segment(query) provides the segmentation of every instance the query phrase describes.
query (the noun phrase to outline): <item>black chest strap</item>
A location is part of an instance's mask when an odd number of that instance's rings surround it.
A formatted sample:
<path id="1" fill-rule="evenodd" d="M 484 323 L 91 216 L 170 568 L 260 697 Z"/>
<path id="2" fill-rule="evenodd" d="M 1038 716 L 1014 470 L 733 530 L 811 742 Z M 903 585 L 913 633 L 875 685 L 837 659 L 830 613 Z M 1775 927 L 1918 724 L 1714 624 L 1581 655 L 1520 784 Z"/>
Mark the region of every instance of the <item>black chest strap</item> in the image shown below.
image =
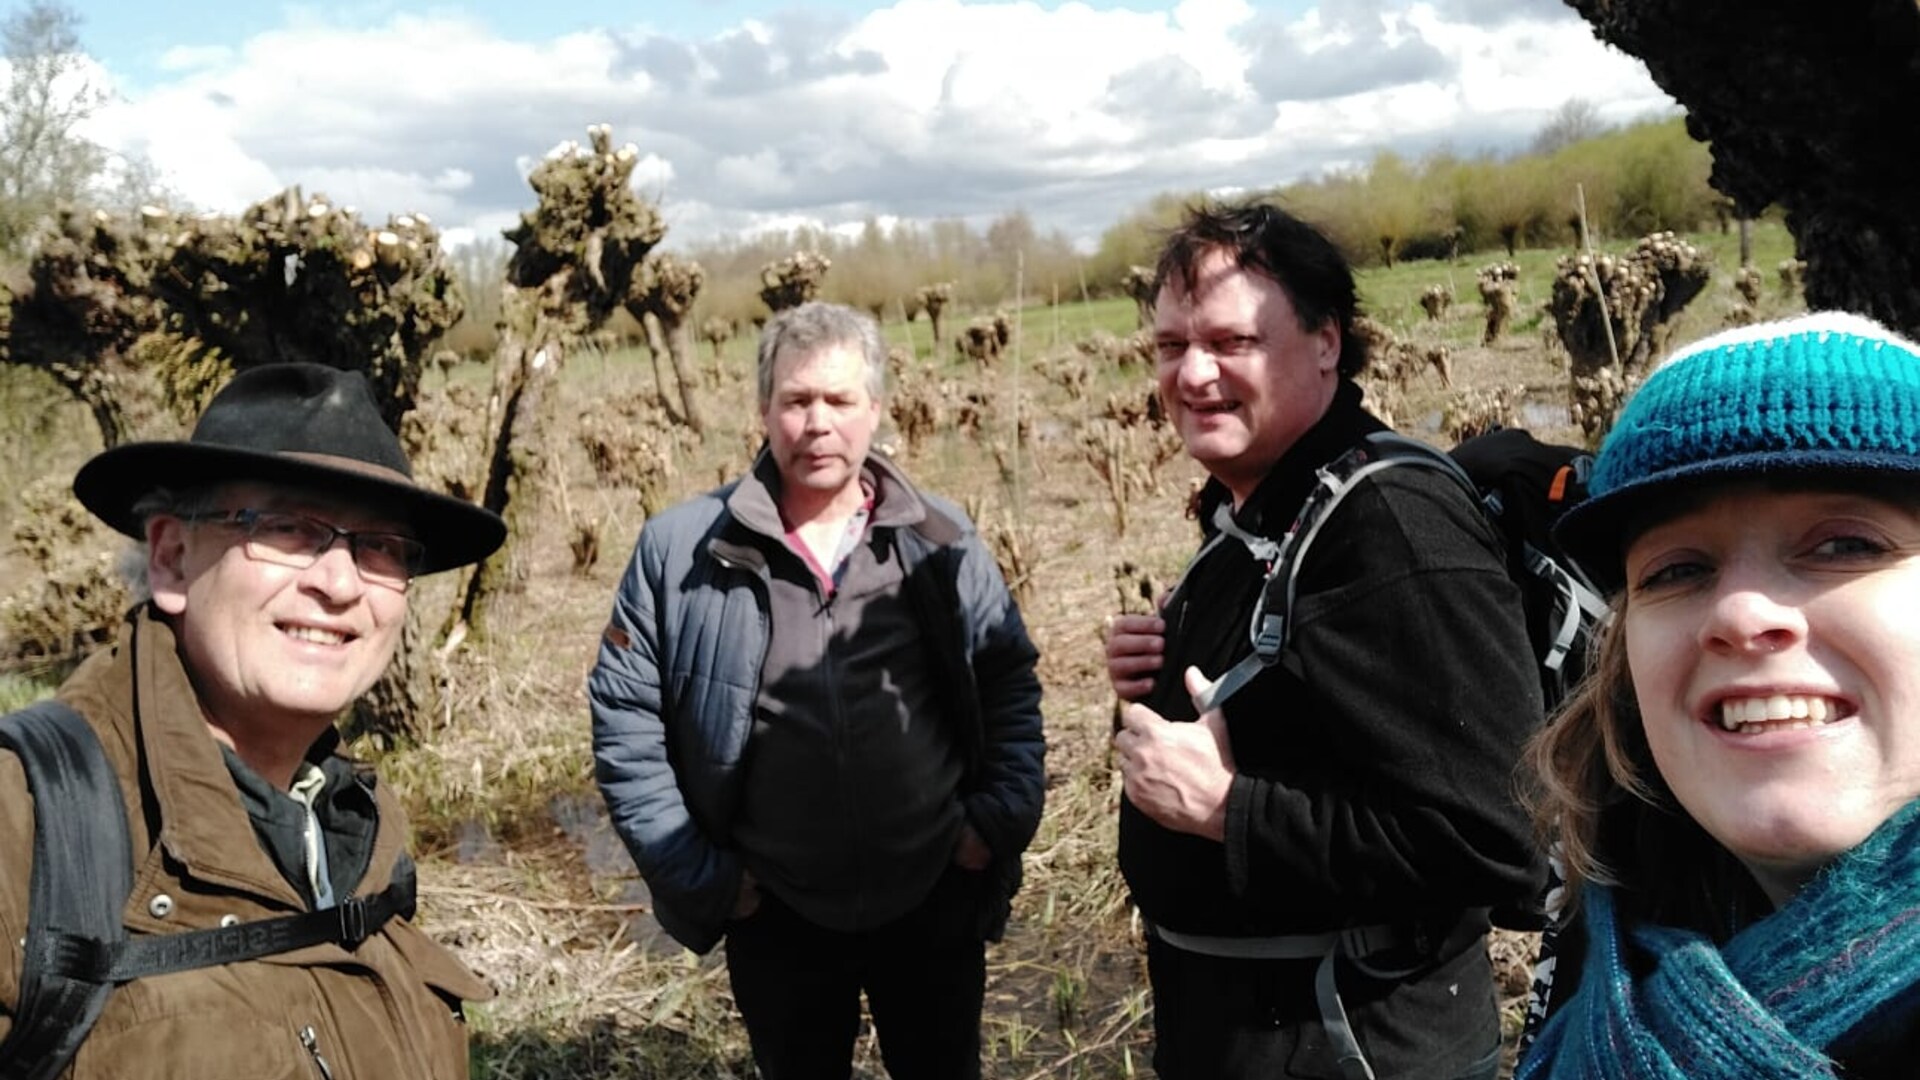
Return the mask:
<path id="1" fill-rule="evenodd" d="M 0 1080 L 51 1080 L 73 1058 L 117 985 L 142 977 L 256 959 L 329 942 L 352 950 L 396 916 L 411 917 L 415 904 L 415 869 L 403 854 L 387 889 L 372 896 L 351 898 L 336 907 L 221 927 L 172 934 L 128 936 L 120 913 L 132 889 L 133 863 L 125 806 L 117 779 L 94 732 L 81 716 L 61 703 L 48 701 L 0 718 L 0 745 L 19 757 L 35 804 L 33 862 L 19 995 L 10 1032 L 0 1044 Z"/>

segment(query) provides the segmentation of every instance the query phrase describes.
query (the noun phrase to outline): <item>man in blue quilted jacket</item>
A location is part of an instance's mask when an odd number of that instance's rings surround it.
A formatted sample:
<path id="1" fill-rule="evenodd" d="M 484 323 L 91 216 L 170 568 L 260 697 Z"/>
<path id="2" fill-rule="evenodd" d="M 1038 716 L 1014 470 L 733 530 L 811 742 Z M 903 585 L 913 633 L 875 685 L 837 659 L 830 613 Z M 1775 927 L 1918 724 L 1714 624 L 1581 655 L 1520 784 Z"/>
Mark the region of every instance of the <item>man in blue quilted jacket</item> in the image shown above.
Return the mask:
<path id="1" fill-rule="evenodd" d="M 687 947 L 704 953 L 725 937 L 730 981 L 764 1078 L 849 1076 L 864 990 L 888 1073 L 897 1080 L 978 1078 L 985 941 L 999 938 L 1042 807 L 1044 747 L 1035 651 L 997 564 L 962 511 L 914 487 L 896 464 L 870 449 L 882 412 L 886 354 L 874 321 L 847 307 L 810 302 L 773 317 L 758 346 L 758 393 L 767 442 L 745 477 L 658 514 L 642 529 L 589 679 L 597 778 L 614 823 L 648 884 L 662 928 Z"/>

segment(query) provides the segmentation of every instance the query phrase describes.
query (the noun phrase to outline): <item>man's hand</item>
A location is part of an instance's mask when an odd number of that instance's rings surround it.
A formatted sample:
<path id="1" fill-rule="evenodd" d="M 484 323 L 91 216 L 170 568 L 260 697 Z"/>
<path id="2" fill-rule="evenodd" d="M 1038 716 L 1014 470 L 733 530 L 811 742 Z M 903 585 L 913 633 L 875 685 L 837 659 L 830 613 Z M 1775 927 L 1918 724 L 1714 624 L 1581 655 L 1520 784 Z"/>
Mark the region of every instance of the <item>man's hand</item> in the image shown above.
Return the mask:
<path id="1" fill-rule="evenodd" d="M 956 844 L 952 857 L 952 862 L 964 870 L 977 872 L 985 870 L 991 861 L 992 853 L 990 849 L 970 822 L 964 824 Z"/>
<path id="2" fill-rule="evenodd" d="M 1138 809 L 1164 827 L 1222 842 L 1225 837 L 1225 809 L 1234 774 L 1234 764 L 1223 713 L 1217 709 L 1205 713 L 1192 723 L 1169 722 L 1145 705 L 1128 704 L 1120 712 L 1121 728 L 1112 740 L 1119 759 L 1125 793 Z M 1188 693 L 1197 693 L 1207 681 L 1198 669 L 1190 666 L 1184 674 Z"/>
<path id="3" fill-rule="evenodd" d="M 743 870 L 732 913 L 733 920 L 741 920 L 749 917 L 755 913 L 760 905 L 761 895 L 755 880 L 750 872 Z"/>
<path id="4" fill-rule="evenodd" d="M 1165 624 L 1157 615 L 1117 614 L 1107 620 L 1105 646 L 1109 679 L 1118 697 L 1124 701 L 1135 701 L 1149 692 L 1163 663 Z"/>

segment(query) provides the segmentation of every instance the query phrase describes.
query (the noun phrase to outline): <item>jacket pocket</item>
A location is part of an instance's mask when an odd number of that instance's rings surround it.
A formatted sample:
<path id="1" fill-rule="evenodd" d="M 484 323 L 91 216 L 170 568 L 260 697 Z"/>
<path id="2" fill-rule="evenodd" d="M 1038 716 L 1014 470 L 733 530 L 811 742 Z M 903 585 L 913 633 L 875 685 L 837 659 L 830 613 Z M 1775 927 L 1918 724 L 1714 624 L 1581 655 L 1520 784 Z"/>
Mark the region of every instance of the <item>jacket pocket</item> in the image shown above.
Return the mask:
<path id="1" fill-rule="evenodd" d="M 469 1033 L 464 1018 L 463 1001 L 486 1001 L 494 996 L 493 989 L 454 955 L 411 922 L 390 922 L 387 933 L 408 969 L 419 979 L 421 987 L 396 987 L 396 991 L 407 1001 L 419 997 L 422 1003 L 416 1011 L 424 1013 L 418 1033 L 432 1062 L 457 1062 L 457 1076 L 466 1077 L 469 1067 Z"/>
<path id="2" fill-rule="evenodd" d="M 225 1011 L 169 1015 L 105 1031 L 97 1028 L 82 1045 L 74 1061 L 72 1076 L 77 1080 L 137 1076 L 193 1078 L 197 1080 L 312 1080 L 322 1076 L 290 1027 Z"/>
<path id="3" fill-rule="evenodd" d="M 684 755 L 690 752 L 695 755 L 688 764 L 698 763 L 717 770 L 731 769 L 739 763 L 748 739 L 755 687 L 746 686 L 703 672 L 676 672 L 671 680 L 671 705 L 663 707 L 673 749 Z"/>

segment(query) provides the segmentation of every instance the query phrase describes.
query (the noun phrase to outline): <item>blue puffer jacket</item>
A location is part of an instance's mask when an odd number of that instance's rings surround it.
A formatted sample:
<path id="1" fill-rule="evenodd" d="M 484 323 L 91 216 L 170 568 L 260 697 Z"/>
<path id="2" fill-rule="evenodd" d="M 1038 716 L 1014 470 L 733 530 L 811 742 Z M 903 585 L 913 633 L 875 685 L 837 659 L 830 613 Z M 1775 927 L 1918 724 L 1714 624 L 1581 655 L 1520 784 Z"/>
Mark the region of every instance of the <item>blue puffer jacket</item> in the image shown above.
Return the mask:
<path id="1" fill-rule="evenodd" d="M 596 776 L 613 822 L 649 887 L 660 926 L 688 948 L 705 953 L 721 940 L 739 885 L 743 866 L 729 844 L 739 776 L 769 638 L 765 539 L 734 518 L 726 503 L 739 481 L 665 510 L 642 529 L 589 678 Z M 916 491 L 928 510 L 922 522 L 894 530 L 912 602 L 937 650 L 944 699 L 969 765 L 960 796 L 967 818 L 995 855 L 991 872 L 1001 886 L 994 909 L 983 913 L 982 936 L 998 939 L 1020 879 L 1020 857 L 1037 828 L 1044 797 L 1044 748 L 1035 650 L 996 563 L 962 511 L 946 500 Z M 875 455 L 868 467 L 907 487 L 895 466 Z M 755 465 L 756 478 L 772 473 L 765 454 Z M 930 572 L 913 572 L 928 559 Z"/>

